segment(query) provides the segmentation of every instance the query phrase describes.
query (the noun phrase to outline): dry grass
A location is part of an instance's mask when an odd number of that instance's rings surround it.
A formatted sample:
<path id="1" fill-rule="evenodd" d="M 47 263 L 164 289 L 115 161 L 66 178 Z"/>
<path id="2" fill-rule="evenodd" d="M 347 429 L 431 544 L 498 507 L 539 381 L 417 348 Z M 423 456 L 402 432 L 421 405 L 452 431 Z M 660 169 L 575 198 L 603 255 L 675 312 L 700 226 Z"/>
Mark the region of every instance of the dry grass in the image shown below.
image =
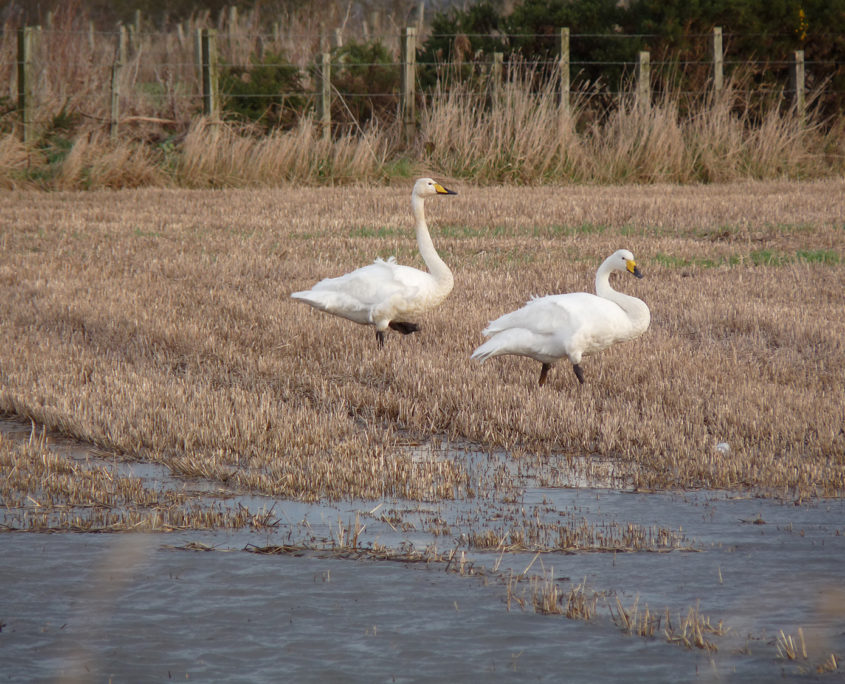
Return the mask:
<path id="1" fill-rule="evenodd" d="M 689 608 L 687 614 L 675 623 L 672 622 L 668 609 L 665 615 L 665 621 L 664 632 L 667 642 L 691 648 L 697 648 L 713 652 L 718 650 L 717 644 L 710 639 L 714 636 L 723 636 L 727 630 L 720 621 L 715 625 L 711 624 L 710 618 L 701 614 L 698 605 Z"/>
<path id="2" fill-rule="evenodd" d="M 0 435 L 0 502 L 0 530 L 110 532 L 165 531 L 229 527 L 240 528 L 251 524 L 251 517 L 245 509 L 233 510 L 218 503 L 200 502 L 197 497 L 169 489 L 149 489 L 139 477 L 121 475 L 104 465 L 88 461 L 78 461 L 58 454 L 49 449 L 43 434 L 40 438 L 21 443 L 14 442 Z"/>
<path id="3" fill-rule="evenodd" d="M 119 76 L 120 122 L 116 141 L 109 138 L 111 73 L 118 38 L 115 32 L 95 33 L 90 41 L 84 9 L 70 5 L 58 11 L 34 51 L 33 116 L 36 141 L 26 149 L 8 134 L 0 140 L 0 186 L 61 189 L 148 187 L 263 187 L 285 181 L 330 184 L 395 177 L 409 168 L 427 167 L 441 173 L 484 183 L 603 182 L 725 182 L 739 179 L 820 178 L 840 175 L 845 167 L 845 126 L 819 120 L 812 105 L 802 117 L 778 95 L 760 106 L 760 96 L 737 70 L 718 98 L 666 90 L 647 111 L 635 105 L 632 88 L 609 107 L 584 93 L 572 95 L 571 118 L 561 124 L 553 79 L 538 86 L 537 72 L 515 60 L 509 62 L 508 77 L 494 93 L 479 82 L 421 93 L 417 139 L 406 148 L 398 119 L 398 93 L 386 94 L 380 105 L 388 114 L 351 132 L 337 129 L 333 141 L 323 141 L 321 127 L 314 124 L 313 93 L 320 89 L 312 67 L 321 49 L 320 36 L 329 24 L 326 14 L 299 7 L 280 19 L 277 32 L 261 24 L 258 11 L 241 13 L 233 22 L 221 17 L 219 45 L 221 64 L 245 66 L 253 55 L 284 51 L 301 70 L 304 103 L 295 114 L 297 124 L 270 132 L 237 122 L 230 110 L 212 124 L 201 118 L 200 84 L 195 63 L 193 38 L 197 29 L 214 23 L 206 12 L 197 14 L 178 31 L 141 31 Z M 0 34 L 0 79 L 15 84 L 16 27 L 10 22 Z M 382 37 L 398 59 L 398 36 L 406 17 L 396 16 L 384 23 Z M 346 29 L 346 40 L 363 38 L 341 15 L 331 18 Z M 345 107 L 354 94 L 337 92 L 336 107 Z M 3 134 L 18 123 L 9 117 Z M 810 93 L 810 103 L 824 93 Z"/>
<path id="4" fill-rule="evenodd" d="M 631 607 L 627 610 L 617 596 L 615 602 L 615 610 L 613 604 L 609 604 L 609 610 L 611 618 L 618 627 L 628 634 L 633 635 L 638 635 L 644 638 L 652 638 L 660 627 L 661 621 L 661 616 L 650 611 L 646 603 L 643 609 L 639 605 L 639 597 L 636 597 Z"/>
<path id="5" fill-rule="evenodd" d="M 461 188 L 453 200 L 428 203 L 435 243 L 456 274 L 455 291 L 414 336 L 391 338 L 381 352 L 371 331 L 297 305 L 287 294 L 316 281 L 391 254 L 420 267 L 407 206 L 410 186 L 216 191 L 6 192 L 0 199 L 0 409 L 109 449 L 258 492 L 301 499 L 397 496 L 425 500 L 478 495 L 461 460 L 413 459 L 401 444 L 437 436 L 537 456 L 530 467 L 542 477 L 546 454 L 559 453 L 613 460 L 615 482 L 641 488 L 725 488 L 796 497 L 841 495 L 845 489 L 845 435 L 841 381 L 845 373 L 845 329 L 838 324 L 845 301 L 845 188 L 841 180 L 812 183 L 755 183 L 698 187 Z M 537 387 L 538 365 L 530 360 L 504 357 L 479 366 L 468 358 L 488 320 L 520 305 L 532 294 L 591 289 L 596 266 L 620 245 L 632 249 L 647 278 L 616 283 L 650 304 L 653 324 L 644 337 L 585 361 L 587 384 L 580 388 L 565 363 L 555 367 L 545 388 Z"/>

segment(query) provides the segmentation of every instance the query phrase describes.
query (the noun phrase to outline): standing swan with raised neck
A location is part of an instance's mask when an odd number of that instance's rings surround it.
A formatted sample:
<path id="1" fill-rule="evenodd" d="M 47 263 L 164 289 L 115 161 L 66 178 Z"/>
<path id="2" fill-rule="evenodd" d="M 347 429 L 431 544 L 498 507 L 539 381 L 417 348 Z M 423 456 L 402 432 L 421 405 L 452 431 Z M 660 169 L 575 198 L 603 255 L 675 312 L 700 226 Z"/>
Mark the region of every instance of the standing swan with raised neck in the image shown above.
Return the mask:
<path id="1" fill-rule="evenodd" d="M 574 372 L 580 383 L 584 383 L 583 370 L 580 365 L 582 357 L 602 350 L 614 344 L 639 337 L 647 330 L 650 322 L 649 307 L 640 299 L 618 292 L 610 285 L 609 278 L 613 271 L 627 272 L 639 278 L 643 277 L 631 252 L 623 249 L 615 252 L 602 263 L 597 272 L 595 281 L 596 295 L 582 292 L 553 295 L 532 299 L 523 307 L 491 322 L 482 334 L 491 338 L 473 352 L 472 358 L 482 361 L 500 355 L 522 355 L 542 362 L 539 385 L 544 385 L 549 370 L 554 363 L 565 357 L 572 363 Z"/>
<path id="2" fill-rule="evenodd" d="M 291 293 L 291 297 L 301 300 L 322 311 L 348 319 L 360 324 L 375 326 L 378 346 L 383 346 L 385 332 L 389 328 L 404 334 L 416 332 L 421 328 L 414 320 L 423 313 L 439 305 L 451 292 L 454 282 L 450 269 L 437 253 L 430 235 L 424 214 L 424 198 L 433 196 L 458 194 L 430 178 L 421 178 L 415 182 L 411 198 L 418 248 L 429 272 L 398 264 L 393 256 L 386 261 L 379 258 L 374 263 L 338 277 L 324 279 L 308 290 Z"/>

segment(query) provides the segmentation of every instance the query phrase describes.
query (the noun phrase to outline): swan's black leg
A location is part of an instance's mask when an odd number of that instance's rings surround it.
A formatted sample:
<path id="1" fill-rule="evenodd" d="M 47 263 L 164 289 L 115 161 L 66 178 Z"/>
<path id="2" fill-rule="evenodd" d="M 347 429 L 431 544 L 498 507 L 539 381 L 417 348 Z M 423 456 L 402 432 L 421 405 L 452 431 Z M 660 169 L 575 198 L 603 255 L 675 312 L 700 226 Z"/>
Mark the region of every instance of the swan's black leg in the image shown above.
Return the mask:
<path id="1" fill-rule="evenodd" d="M 383 348 L 384 344 L 384 332 L 382 331 L 377 330 L 376 333 L 377 343 L 379 348 Z"/>
<path id="2" fill-rule="evenodd" d="M 388 325 L 392 329 L 397 331 L 404 335 L 407 335 L 416 332 L 420 330 L 420 325 L 408 322 L 395 321 L 391 321 Z"/>
<path id="3" fill-rule="evenodd" d="M 542 386 L 545 384 L 548 372 L 551 366 L 547 362 L 542 364 L 541 372 L 539 380 L 539 385 Z"/>
<path id="4" fill-rule="evenodd" d="M 578 379 L 580 384 L 584 384 L 585 382 L 582 369 L 579 364 L 573 364 L 573 369 L 575 374 Z"/>

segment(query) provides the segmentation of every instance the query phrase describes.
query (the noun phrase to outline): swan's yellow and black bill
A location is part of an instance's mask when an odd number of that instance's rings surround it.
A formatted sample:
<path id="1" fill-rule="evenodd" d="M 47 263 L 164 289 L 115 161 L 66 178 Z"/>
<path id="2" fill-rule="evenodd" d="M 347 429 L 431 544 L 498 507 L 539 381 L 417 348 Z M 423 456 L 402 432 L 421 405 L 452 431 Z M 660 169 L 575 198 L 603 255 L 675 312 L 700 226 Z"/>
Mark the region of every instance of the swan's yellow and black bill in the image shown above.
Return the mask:
<path id="1" fill-rule="evenodd" d="M 456 195 L 457 192 L 448 189 L 439 183 L 435 182 L 434 186 L 437 193 L 439 194 Z"/>
<path id="2" fill-rule="evenodd" d="M 628 260 L 626 263 L 627 270 L 631 273 L 638 278 L 642 278 L 643 275 L 633 260 Z"/>

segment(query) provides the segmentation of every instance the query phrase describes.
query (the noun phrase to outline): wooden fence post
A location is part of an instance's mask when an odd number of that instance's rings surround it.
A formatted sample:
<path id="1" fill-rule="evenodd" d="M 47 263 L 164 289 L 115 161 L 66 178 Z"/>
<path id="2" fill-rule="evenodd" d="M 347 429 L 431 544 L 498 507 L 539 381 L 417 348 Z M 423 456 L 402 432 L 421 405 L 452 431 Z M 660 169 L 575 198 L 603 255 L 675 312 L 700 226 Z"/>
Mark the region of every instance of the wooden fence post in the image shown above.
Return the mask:
<path id="1" fill-rule="evenodd" d="M 130 34 L 133 53 L 137 54 L 140 47 L 140 37 L 142 22 L 142 14 L 140 9 L 136 9 L 134 12 L 133 22 L 130 28 L 131 28 Z"/>
<path id="2" fill-rule="evenodd" d="M 794 102 L 796 109 L 800 116 L 803 116 L 805 108 L 805 75 L 804 50 L 795 50 L 791 63 L 790 85 L 794 95 Z"/>
<path id="3" fill-rule="evenodd" d="M 405 141 L 409 145 L 413 142 L 416 132 L 415 99 L 416 73 L 416 64 L 415 60 L 416 52 L 416 28 L 407 26 L 402 32 L 401 43 L 401 111 Z"/>
<path id="4" fill-rule="evenodd" d="M 723 90 L 724 82 L 723 67 L 724 63 L 722 35 L 722 28 L 716 25 L 713 29 L 711 40 L 712 78 L 712 85 L 714 93 L 718 94 Z"/>
<path id="5" fill-rule="evenodd" d="M 197 80 L 200 85 L 200 91 L 202 88 L 202 37 L 203 29 L 197 28 L 194 34 L 194 62 L 196 66 L 196 74 Z"/>
<path id="6" fill-rule="evenodd" d="M 120 37 L 119 39 L 114 62 L 111 71 L 110 113 L 109 124 L 109 134 L 112 141 L 116 140 L 118 131 L 119 121 L 120 78 L 124 62 L 125 55 L 122 54 Z"/>
<path id="7" fill-rule="evenodd" d="M 501 52 L 494 52 L 491 70 L 491 90 L 492 94 L 497 95 L 501 91 L 503 75 L 503 58 L 504 54 Z"/>
<path id="8" fill-rule="evenodd" d="M 228 8 L 227 34 L 229 45 L 233 45 L 238 25 L 238 10 L 237 6 L 233 5 Z"/>
<path id="9" fill-rule="evenodd" d="M 128 54 L 128 41 L 127 28 L 122 24 L 118 24 L 118 40 L 116 57 L 117 61 L 124 65 L 127 62 Z"/>
<path id="10" fill-rule="evenodd" d="M 32 62 L 35 39 L 38 29 L 34 27 L 19 27 L 17 38 L 17 70 L 18 110 L 22 126 L 22 141 L 27 145 L 34 137 L 33 111 L 34 107 L 33 96 L 33 73 Z"/>
<path id="11" fill-rule="evenodd" d="M 566 125 L 570 115 L 570 28 L 560 28 L 558 42 L 559 60 L 558 58 L 559 80 L 559 112 L 560 122 L 562 126 Z"/>
<path id="12" fill-rule="evenodd" d="M 640 51 L 638 55 L 636 95 L 637 103 L 640 108 L 646 111 L 650 106 L 650 53 L 647 51 Z"/>
<path id="13" fill-rule="evenodd" d="M 322 85 L 320 101 L 322 133 L 324 139 L 329 140 L 331 136 L 331 54 L 325 51 L 321 56 L 321 81 Z"/>
<path id="14" fill-rule="evenodd" d="M 215 120 L 219 115 L 219 98 L 218 87 L 219 83 L 218 72 L 217 40 L 217 31 L 213 29 L 202 29 L 201 45 L 202 55 L 202 84 L 203 114 Z"/>

